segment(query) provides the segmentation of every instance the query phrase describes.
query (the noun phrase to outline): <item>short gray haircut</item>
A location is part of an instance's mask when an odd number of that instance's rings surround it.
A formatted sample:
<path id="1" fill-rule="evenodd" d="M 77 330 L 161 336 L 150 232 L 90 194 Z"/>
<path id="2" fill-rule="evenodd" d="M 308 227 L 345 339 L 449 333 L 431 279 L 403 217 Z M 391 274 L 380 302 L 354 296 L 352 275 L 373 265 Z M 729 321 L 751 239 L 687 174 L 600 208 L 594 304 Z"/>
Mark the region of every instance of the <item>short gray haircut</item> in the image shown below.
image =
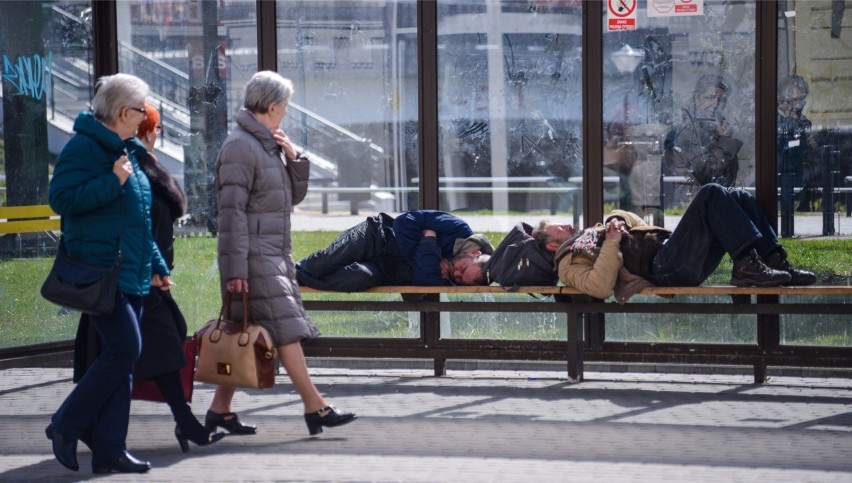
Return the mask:
<path id="1" fill-rule="evenodd" d="M 807 96 L 809 93 L 809 87 L 807 82 L 801 75 L 790 75 L 780 80 L 778 87 L 778 95 L 780 100 L 787 100 L 791 98 L 790 91 L 794 89 L 798 90 L 801 96 Z"/>
<path id="2" fill-rule="evenodd" d="M 547 245 L 551 240 L 551 236 L 546 230 L 553 222 L 549 220 L 541 220 L 536 228 L 532 232 L 532 237 L 536 240 L 543 246 Z"/>
<path id="3" fill-rule="evenodd" d="M 95 87 L 95 93 L 91 103 L 92 110 L 96 119 L 108 124 L 114 122 L 124 107 L 138 107 L 144 104 L 150 92 L 150 87 L 144 80 L 132 75 L 120 73 L 99 78 Z"/>
<path id="4" fill-rule="evenodd" d="M 253 113 L 260 114 L 266 113 L 272 104 L 284 101 L 290 98 L 294 91 L 293 82 L 272 71 L 261 71 L 256 73 L 250 78 L 245 87 L 244 108 Z"/>

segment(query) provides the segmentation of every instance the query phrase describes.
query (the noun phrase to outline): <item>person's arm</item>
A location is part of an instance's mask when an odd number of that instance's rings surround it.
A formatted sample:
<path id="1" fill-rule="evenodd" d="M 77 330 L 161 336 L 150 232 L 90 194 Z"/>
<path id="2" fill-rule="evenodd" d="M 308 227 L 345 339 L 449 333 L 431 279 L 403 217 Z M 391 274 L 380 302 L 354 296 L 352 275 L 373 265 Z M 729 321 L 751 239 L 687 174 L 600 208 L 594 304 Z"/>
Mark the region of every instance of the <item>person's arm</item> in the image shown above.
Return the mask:
<path id="1" fill-rule="evenodd" d="M 129 172 L 121 179 L 120 175 L 129 161 L 125 155 L 117 156 L 111 168 L 107 170 L 101 162 L 86 156 L 94 156 L 92 150 L 82 146 L 83 141 L 76 141 L 72 138 L 73 145 L 67 146 L 60 155 L 49 186 L 49 204 L 54 211 L 61 215 L 74 215 L 88 212 L 117 201 L 122 193 L 122 185 L 129 175 Z"/>
<path id="2" fill-rule="evenodd" d="M 442 286 L 451 285 L 450 281 L 442 277 L 441 268 L 441 248 L 438 246 L 437 239 L 430 230 L 426 230 L 426 235 L 422 237 L 417 246 L 412 267 L 412 284 L 420 286 Z"/>
<path id="3" fill-rule="evenodd" d="M 238 279 L 247 280 L 249 275 L 248 270 L 249 230 L 246 211 L 253 183 L 255 162 L 250 151 L 239 138 L 225 144 L 222 148 L 217 165 L 218 211 L 218 262 L 221 275 L 224 280 Z"/>
<path id="4" fill-rule="evenodd" d="M 572 257 L 563 259 L 564 263 L 560 263 L 558 269 L 560 279 L 565 285 L 597 298 L 605 299 L 612 295 L 618 279 L 618 275 L 623 265 L 623 260 L 620 248 L 621 237 L 628 233 L 625 222 L 617 218 L 611 218 L 606 224 L 605 238 L 597 258 L 593 260 L 585 255 L 577 254 Z"/>
<path id="5" fill-rule="evenodd" d="M 435 232 L 436 242 L 441 251 L 441 257 L 449 259 L 452 255 L 453 246 L 456 238 L 466 238 L 474 234 L 468 224 L 454 215 L 444 212 L 432 210 L 414 210 L 399 215 L 395 220 L 393 226 L 394 233 L 403 256 L 412 263 L 425 229 Z"/>
<path id="6" fill-rule="evenodd" d="M 619 243 L 611 240 L 606 240 L 601 248 L 600 254 L 594 261 L 583 255 L 577 254 L 570 257 L 570 263 L 560 263 L 558 268 L 559 278 L 566 286 L 576 289 L 585 294 L 601 299 L 605 299 L 613 295 L 619 272 L 623 264 Z M 567 256 L 563 261 L 568 262 L 569 258 Z"/>

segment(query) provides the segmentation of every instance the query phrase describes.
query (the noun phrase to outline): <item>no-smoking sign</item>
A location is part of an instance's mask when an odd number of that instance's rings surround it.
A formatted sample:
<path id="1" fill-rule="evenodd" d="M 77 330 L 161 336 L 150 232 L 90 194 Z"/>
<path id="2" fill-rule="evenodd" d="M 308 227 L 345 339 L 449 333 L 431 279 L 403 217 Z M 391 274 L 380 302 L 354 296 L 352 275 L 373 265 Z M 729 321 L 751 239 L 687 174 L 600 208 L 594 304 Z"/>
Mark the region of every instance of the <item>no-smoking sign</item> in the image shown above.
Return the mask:
<path id="1" fill-rule="evenodd" d="M 613 31 L 636 30 L 636 14 L 637 0 L 607 0 L 607 25 L 608 31 Z"/>

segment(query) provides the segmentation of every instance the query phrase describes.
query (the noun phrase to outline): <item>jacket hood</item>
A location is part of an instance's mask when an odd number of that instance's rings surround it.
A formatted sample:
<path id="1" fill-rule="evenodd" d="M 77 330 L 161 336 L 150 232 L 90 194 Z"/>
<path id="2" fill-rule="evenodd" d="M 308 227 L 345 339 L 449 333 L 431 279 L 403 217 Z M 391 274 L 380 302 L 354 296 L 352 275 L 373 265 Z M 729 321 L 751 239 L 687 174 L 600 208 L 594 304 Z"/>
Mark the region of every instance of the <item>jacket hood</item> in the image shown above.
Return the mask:
<path id="1" fill-rule="evenodd" d="M 107 152 L 115 154 L 121 153 L 125 147 L 124 143 L 116 133 L 108 128 L 94 117 L 93 113 L 84 111 L 79 114 L 74 123 L 73 130 L 77 133 L 89 136 L 104 148 Z"/>
<path id="2" fill-rule="evenodd" d="M 465 252 L 473 250 L 478 250 L 485 254 L 491 255 L 494 250 L 493 246 L 484 234 L 474 234 L 464 239 L 460 238 L 455 240 L 453 248 L 453 257 Z"/>

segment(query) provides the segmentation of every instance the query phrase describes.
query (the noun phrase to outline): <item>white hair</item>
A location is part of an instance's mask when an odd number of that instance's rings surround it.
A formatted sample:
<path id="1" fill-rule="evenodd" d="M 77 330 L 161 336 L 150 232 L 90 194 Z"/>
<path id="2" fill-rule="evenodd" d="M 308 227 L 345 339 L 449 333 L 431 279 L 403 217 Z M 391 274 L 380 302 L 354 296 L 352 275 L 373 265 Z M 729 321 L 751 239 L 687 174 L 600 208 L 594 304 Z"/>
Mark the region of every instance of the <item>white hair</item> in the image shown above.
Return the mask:
<path id="1" fill-rule="evenodd" d="M 115 120 L 122 109 L 129 106 L 133 107 L 143 105 L 150 92 L 150 87 L 144 80 L 132 75 L 119 73 L 114 75 L 104 76 L 99 79 L 95 87 L 95 94 L 91 102 L 91 107 L 96 119 L 108 124 Z"/>
<path id="2" fill-rule="evenodd" d="M 271 105 L 289 99 L 293 93 L 294 89 L 292 81 L 283 77 L 277 73 L 272 71 L 262 71 L 256 73 L 250 78 L 245 87 L 244 108 L 254 113 L 261 114 L 266 113 Z"/>

